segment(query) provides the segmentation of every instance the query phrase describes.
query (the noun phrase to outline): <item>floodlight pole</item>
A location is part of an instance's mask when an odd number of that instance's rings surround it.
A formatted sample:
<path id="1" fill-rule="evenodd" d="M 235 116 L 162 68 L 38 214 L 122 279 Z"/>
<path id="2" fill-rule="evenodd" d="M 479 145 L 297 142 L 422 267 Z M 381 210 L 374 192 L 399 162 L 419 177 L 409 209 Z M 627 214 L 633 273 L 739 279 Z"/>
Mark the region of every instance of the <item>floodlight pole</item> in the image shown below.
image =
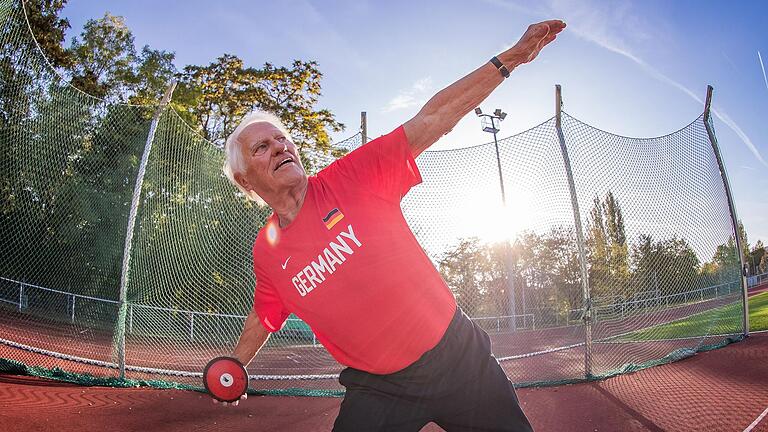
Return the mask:
<path id="1" fill-rule="evenodd" d="M 125 333 L 127 302 L 127 288 L 129 277 L 130 261 L 135 223 L 145 172 L 155 133 L 162 113 L 169 102 L 177 83 L 173 81 L 168 87 L 154 115 L 147 138 L 135 184 L 129 216 L 125 241 L 121 275 L 119 298 L 119 308 L 117 328 L 117 354 L 120 379 L 125 379 Z"/>
<path id="2" fill-rule="evenodd" d="M 490 117 L 493 131 L 494 142 L 496 155 L 497 159 L 497 163 L 502 201 L 504 208 L 506 208 L 505 188 L 504 187 L 503 176 L 500 158 L 500 155 L 497 138 L 497 133 L 499 129 L 496 126 L 494 122 L 495 118 L 501 120 L 497 117 L 484 114 L 484 116 Z"/>
<path id="3" fill-rule="evenodd" d="M 713 151 L 717 161 L 723 184 L 725 189 L 733 230 L 739 261 L 739 272 L 742 291 L 742 296 L 743 312 L 742 319 L 743 333 L 744 337 L 749 337 L 749 319 L 748 300 L 747 281 L 745 271 L 745 260 L 743 254 L 742 244 L 738 219 L 727 174 L 711 122 L 711 102 L 713 90 L 712 86 L 708 84 L 703 120 Z"/>
<path id="4" fill-rule="evenodd" d="M 562 102 L 561 87 L 558 83 L 556 86 L 556 115 L 555 127 L 559 141 L 564 162 L 570 193 L 577 239 L 577 244 L 579 256 L 583 296 L 583 318 L 585 330 L 585 377 L 588 379 L 592 377 L 592 308 L 584 238 L 581 219 L 580 212 L 570 160 L 562 129 L 561 114 Z"/>
<path id="5" fill-rule="evenodd" d="M 506 288 L 510 301 L 510 331 L 517 331 L 516 320 L 516 299 L 514 273 L 514 265 L 512 261 L 512 256 L 510 244 L 511 239 L 505 239 L 504 260 L 505 270 L 507 277 Z M 495 122 L 496 119 L 500 123 L 504 118 L 500 115 L 483 114 L 476 110 L 478 117 L 488 117 L 491 122 L 491 128 L 484 128 L 484 131 L 493 133 L 497 164 L 503 209 L 506 209 L 506 200 L 502 169 L 499 148 L 497 138 L 497 134 L 499 130 Z M 496 113 L 500 113 L 500 110 L 496 110 Z"/>

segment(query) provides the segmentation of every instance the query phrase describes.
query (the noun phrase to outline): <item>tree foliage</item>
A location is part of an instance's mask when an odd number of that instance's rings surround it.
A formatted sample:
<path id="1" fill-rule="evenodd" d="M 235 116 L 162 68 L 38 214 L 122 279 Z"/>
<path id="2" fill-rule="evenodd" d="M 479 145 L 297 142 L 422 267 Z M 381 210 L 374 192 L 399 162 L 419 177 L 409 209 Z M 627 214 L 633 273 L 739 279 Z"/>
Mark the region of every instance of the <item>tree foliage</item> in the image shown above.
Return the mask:
<path id="1" fill-rule="evenodd" d="M 66 32 L 70 27 L 69 21 L 65 18 L 58 17 L 61 11 L 67 3 L 67 0 L 38 0 L 24 3 L 30 27 L 38 44 L 49 62 L 55 67 L 67 67 L 71 66 L 73 60 L 70 55 L 69 51 L 62 46 Z M 23 30 L 24 23 L 17 21 L 17 25 L 22 26 L 21 30 Z"/>
<path id="2" fill-rule="evenodd" d="M 98 98 L 104 98 L 114 101 L 126 101 L 130 89 L 130 84 L 134 79 L 134 70 L 137 60 L 133 35 L 122 17 L 112 15 L 107 12 L 103 17 L 97 20 L 91 19 L 87 21 L 80 36 L 73 38 L 69 51 L 73 62 L 68 68 L 73 86 L 85 92 Z"/>
<path id="3" fill-rule="evenodd" d="M 261 69 L 245 66 L 240 58 L 231 54 L 225 54 L 207 66 L 190 65 L 179 75 L 181 84 L 177 92 L 175 107 L 183 111 L 185 119 L 194 124 L 206 139 L 222 146 L 226 138 L 235 128 L 244 115 L 256 109 L 272 112 L 280 118 L 291 133 L 293 139 L 302 155 L 309 156 L 313 152 L 327 153 L 331 151 L 329 131 L 337 132 L 344 129 L 344 125 L 336 121 L 331 111 L 316 108 L 321 92 L 321 73 L 316 62 L 295 60 L 290 67 L 277 67 L 268 62 Z M 311 171 L 315 171 L 317 167 L 313 158 L 305 157 Z"/>
<path id="4" fill-rule="evenodd" d="M 586 240 L 590 286 L 593 299 L 599 301 L 604 298 L 608 301 L 613 301 L 609 298 L 616 296 L 626 296 L 628 292 L 629 267 L 628 262 L 628 249 L 623 216 L 620 204 L 610 190 L 602 201 L 598 196 L 594 198 L 587 230 Z"/>
<path id="5" fill-rule="evenodd" d="M 768 272 L 768 260 L 766 256 L 766 249 L 762 241 L 758 240 L 753 248 L 750 252 L 748 261 L 748 265 L 750 265 L 751 274 L 753 275 L 760 274 Z"/>
<path id="6" fill-rule="evenodd" d="M 476 238 L 463 239 L 438 262 L 438 268 L 462 307 L 469 313 L 485 316 L 495 309 L 499 313 L 535 313 L 537 326 L 559 325 L 579 318 L 584 305 L 580 261 L 575 232 L 572 227 L 557 226 L 544 233 L 525 232 L 519 235 L 510 251 L 509 275 L 505 273 L 503 244 L 484 244 Z M 674 295 L 720 284 L 738 282 L 736 249 L 732 238 L 717 247 L 713 259 L 703 264 L 688 240 L 675 236 L 658 240 L 649 234 L 641 234 L 633 242 L 627 239 L 621 205 L 610 190 L 603 199 L 595 197 L 590 214 L 585 244 L 590 294 L 595 308 L 622 303 L 655 298 L 673 298 L 672 302 L 685 299 Z M 515 281 L 515 308 L 510 306 L 511 296 L 503 292 L 510 277 Z"/>
<path id="7" fill-rule="evenodd" d="M 460 307 L 471 316 L 484 316 L 498 314 L 505 311 L 503 296 L 506 278 L 506 273 L 504 269 L 504 253 L 502 245 L 482 243 L 479 238 L 473 237 L 466 239 L 462 239 L 454 249 L 447 251 L 438 263 L 439 270 L 443 278 L 452 290 Z"/>
<path id="8" fill-rule="evenodd" d="M 234 55 L 225 55 L 210 66 L 186 66 L 181 73 L 174 64 L 175 53 L 145 46 L 137 52 L 132 32 L 123 18 L 107 13 L 88 22 L 67 48 L 63 44 L 69 22 L 59 17 L 65 0 L 24 2 L 31 26 L 47 61 L 29 35 L 23 11 L 14 8 L 3 24 L 0 70 L 0 206 L 0 276 L 99 298 L 117 299 L 126 229 L 133 189 L 155 106 L 173 79 L 182 81 L 171 105 L 193 125 L 192 130 L 167 110 L 161 119 L 142 194 L 135 240 L 143 244 L 134 250 L 134 263 L 144 260 L 146 268 L 162 267 L 163 277 L 141 280 L 140 263 L 131 270 L 138 290 L 129 292 L 129 301 L 164 301 L 158 306 L 227 313 L 242 305 L 253 286 L 243 286 L 243 280 L 252 280 L 249 247 L 265 215 L 237 195 L 221 174 L 221 149 L 199 138 L 198 132 L 219 144 L 244 114 L 255 107 L 276 111 L 306 151 L 328 149 L 328 133 L 343 128 L 329 111 L 318 108 L 322 76 L 315 62 L 298 60 L 285 68 L 268 64 L 261 69 L 247 67 Z M 228 253 L 205 254 L 214 241 Z M 230 250 L 239 251 L 235 260 Z"/>
<path id="9" fill-rule="evenodd" d="M 632 249 L 632 264 L 633 269 L 632 278 L 635 295 L 640 294 L 641 297 L 657 297 L 686 291 L 699 287 L 699 260 L 693 248 L 683 239 L 674 236 L 670 239 L 654 241 L 651 235 L 642 234 Z"/>

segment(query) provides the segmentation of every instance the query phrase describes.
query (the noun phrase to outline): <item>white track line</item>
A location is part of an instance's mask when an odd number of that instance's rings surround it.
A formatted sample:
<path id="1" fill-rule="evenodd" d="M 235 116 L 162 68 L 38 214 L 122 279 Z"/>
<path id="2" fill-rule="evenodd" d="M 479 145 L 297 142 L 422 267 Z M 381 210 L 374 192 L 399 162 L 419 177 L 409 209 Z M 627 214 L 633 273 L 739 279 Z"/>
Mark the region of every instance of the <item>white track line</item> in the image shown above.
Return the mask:
<path id="1" fill-rule="evenodd" d="M 762 414 L 755 419 L 743 432 L 750 432 L 754 427 L 758 425 L 761 421 L 768 413 L 768 406 L 762 413 Z"/>

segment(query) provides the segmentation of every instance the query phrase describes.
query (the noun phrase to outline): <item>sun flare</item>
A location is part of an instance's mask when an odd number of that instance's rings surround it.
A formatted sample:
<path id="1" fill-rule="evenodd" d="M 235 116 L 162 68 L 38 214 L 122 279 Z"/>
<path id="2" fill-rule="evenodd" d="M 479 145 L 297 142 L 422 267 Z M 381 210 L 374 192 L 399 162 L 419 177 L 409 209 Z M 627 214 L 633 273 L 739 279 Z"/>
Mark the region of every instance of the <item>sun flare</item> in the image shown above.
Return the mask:
<path id="1" fill-rule="evenodd" d="M 506 192 L 506 205 L 502 204 L 501 194 L 497 191 L 491 190 L 479 193 L 474 200 L 467 202 L 467 207 L 459 213 L 463 215 L 461 225 L 467 229 L 463 236 L 474 236 L 479 238 L 484 242 L 492 243 L 507 241 L 512 241 L 525 230 L 531 228 L 534 224 L 534 217 L 530 204 L 532 200 L 531 194 L 520 190 L 511 190 Z"/>

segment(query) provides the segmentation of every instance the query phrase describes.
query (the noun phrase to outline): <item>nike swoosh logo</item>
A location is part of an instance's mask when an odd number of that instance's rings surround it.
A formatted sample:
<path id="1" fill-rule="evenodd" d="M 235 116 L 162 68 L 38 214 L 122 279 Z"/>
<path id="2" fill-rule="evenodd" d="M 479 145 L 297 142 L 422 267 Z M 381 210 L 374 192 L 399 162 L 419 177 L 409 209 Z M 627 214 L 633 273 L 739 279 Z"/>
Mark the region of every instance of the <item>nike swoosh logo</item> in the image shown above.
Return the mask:
<path id="1" fill-rule="evenodd" d="M 289 256 L 286 260 L 284 264 L 282 264 L 282 269 L 285 270 L 289 260 L 290 260 L 291 256 Z"/>

